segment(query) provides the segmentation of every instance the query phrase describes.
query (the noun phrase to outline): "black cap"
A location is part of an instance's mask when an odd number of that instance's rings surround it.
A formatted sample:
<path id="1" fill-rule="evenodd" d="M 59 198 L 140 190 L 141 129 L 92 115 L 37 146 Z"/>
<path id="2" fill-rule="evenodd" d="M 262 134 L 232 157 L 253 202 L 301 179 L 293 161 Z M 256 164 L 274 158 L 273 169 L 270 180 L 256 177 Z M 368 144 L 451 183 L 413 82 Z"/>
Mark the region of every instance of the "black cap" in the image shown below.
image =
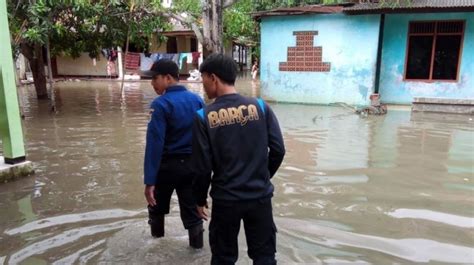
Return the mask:
<path id="1" fill-rule="evenodd" d="M 140 71 L 140 75 L 142 76 L 149 77 L 153 77 L 157 75 L 168 75 L 168 74 L 175 78 L 177 81 L 179 78 L 179 70 L 178 66 L 175 62 L 170 60 L 164 59 L 165 60 L 160 60 L 154 63 L 148 71 Z"/>

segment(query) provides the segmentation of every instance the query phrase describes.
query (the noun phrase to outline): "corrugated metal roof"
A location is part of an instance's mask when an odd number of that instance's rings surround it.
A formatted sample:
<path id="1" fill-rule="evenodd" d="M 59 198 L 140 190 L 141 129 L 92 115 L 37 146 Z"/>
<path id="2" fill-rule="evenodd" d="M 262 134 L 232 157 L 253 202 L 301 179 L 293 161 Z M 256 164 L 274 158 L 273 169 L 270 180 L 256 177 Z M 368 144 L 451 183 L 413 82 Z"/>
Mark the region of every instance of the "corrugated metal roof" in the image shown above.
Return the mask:
<path id="1" fill-rule="evenodd" d="M 253 17 L 259 19 L 257 18 L 268 16 L 274 16 L 293 15 L 316 14 L 320 14 L 341 13 L 343 10 L 343 6 L 336 5 L 332 6 L 316 5 L 310 5 L 306 6 L 296 7 L 283 8 L 279 8 L 267 11 L 253 13 Z"/>
<path id="2" fill-rule="evenodd" d="M 474 0 L 409 0 L 391 1 L 391 3 L 387 3 L 388 1 L 379 1 L 379 3 L 363 3 L 352 5 L 354 6 L 344 8 L 344 12 L 372 11 L 393 10 L 397 10 L 401 9 L 405 10 L 416 9 L 439 9 L 462 8 L 474 8 Z"/>

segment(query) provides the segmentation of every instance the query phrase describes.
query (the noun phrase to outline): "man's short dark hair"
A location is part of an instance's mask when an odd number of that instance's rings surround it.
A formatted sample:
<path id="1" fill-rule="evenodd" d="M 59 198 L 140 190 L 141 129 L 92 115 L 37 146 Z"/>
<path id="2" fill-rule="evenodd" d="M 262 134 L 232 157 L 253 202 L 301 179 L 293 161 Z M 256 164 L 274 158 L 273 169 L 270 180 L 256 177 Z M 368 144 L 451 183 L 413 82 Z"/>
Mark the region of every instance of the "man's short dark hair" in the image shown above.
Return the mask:
<path id="1" fill-rule="evenodd" d="M 141 76 L 145 76 L 154 78 L 157 75 L 171 75 L 174 79 L 179 80 L 179 69 L 177 64 L 173 61 L 165 59 L 163 59 L 154 63 L 150 69 L 151 70 L 145 71 L 141 71 Z"/>
<path id="2" fill-rule="evenodd" d="M 237 65 L 231 57 L 222 54 L 216 53 L 208 56 L 201 65 L 199 69 L 201 73 L 214 74 L 224 83 L 228 85 L 234 85 L 236 80 L 237 72 Z"/>

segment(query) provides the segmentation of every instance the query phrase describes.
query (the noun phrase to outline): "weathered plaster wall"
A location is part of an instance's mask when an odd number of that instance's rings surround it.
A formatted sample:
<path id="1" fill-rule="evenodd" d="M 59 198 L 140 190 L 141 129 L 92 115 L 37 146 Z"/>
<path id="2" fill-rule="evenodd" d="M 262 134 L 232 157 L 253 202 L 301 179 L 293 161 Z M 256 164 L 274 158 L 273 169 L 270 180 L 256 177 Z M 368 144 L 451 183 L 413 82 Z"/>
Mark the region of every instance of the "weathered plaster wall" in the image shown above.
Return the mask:
<path id="1" fill-rule="evenodd" d="M 455 98 L 463 99 L 468 98 L 474 98 L 474 13 L 438 13 L 434 14 L 400 14 L 386 15 L 385 24 L 383 46 L 381 71 L 380 88 L 381 100 L 386 103 L 405 104 L 411 104 L 414 97 L 432 97 Z M 422 20 L 466 20 L 463 48 L 461 55 L 460 73 L 458 82 L 434 82 L 410 81 L 404 81 L 404 70 L 406 57 L 408 26 L 410 21 L 419 21 Z"/>
<path id="2" fill-rule="evenodd" d="M 107 59 L 100 54 L 100 59 L 96 59 L 96 65 L 94 65 L 93 61 L 87 53 L 82 53 L 80 57 L 76 58 L 69 57 L 63 56 L 59 56 L 56 58 L 58 75 L 84 76 L 107 76 Z"/>
<path id="3" fill-rule="evenodd" d="M 326 15 L 316 15 L 267 17 L 262 19 L 261 28 L 261 60 L 260 65 L 261 93 L 264 98 L 284 102 L 327 104 L 337 102 L 344 102 L 350 104 L 363 105 L 368 104 L 370 95 L 374 89 L 375 70 L 380 16 L 376 15 L 347 16 L 340 14 L 328 14 Z M 322 62 L 330 62 L 331 68 L 329 72 L 303 72 L 279 71 L 279 62 L 287 62 L 288 47 L 296 47 L 296 38 L 293 34 L 294 31 L 319 31 L 314 38 L 314 47 L 322 46 Z"/>

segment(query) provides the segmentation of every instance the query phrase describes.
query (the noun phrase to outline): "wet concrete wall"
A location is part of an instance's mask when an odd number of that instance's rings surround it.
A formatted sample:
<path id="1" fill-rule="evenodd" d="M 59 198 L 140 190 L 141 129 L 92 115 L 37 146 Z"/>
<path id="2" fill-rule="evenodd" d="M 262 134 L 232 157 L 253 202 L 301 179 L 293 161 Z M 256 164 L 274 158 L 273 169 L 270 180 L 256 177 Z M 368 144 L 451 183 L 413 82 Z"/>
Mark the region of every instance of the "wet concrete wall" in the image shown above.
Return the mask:
<path id="1" fill-rule="evenodd" d="M 459 99 L 474 98 L 474 61 L 471 59 L 474 58 L 474 13 L 453 13 L 419 14 L 400 14 L 386 15 L 382 57 L 380 87 L 381 100 L 386 103 L 405 104 L 411 104 L 414 97 L 438 97 Z M 428 20 L 465 20 L 465 29 L 463 47 L 461 54 L 461 58 L 459 80 L 456 82 L 438 82 L 404 81 L 404 70 L 406 57 L 408 26 L 410 21 L 426 21 Z"/>
<path id="2" fill-rule="evenodd" d="M 341 14 L 329 14 L 325 15 L 284 16 L 262 18 L 261 29 L 261 93 L 264 98 L 282 102 L 326 104 L 337 102 L 344 102 L 350 104 L 361 105 L 368 104 L 370 95 L 374 89 L 375 70 L 380 16 L 376 15 L 346 16 Z M 318 31 L 313 40 L 313 47 L 322 47 L 322 62 L 331 64 L 329 71 L 280 71 L 280 63 L 288 62 L 288 47 L 297 47 L 295 31 Z"/>
<path id="3" fill-rule="evenodd" d="M 57 71 L 58 75 L 73 76 L 107 76 L 107 60 L 104 56 L 100 55 L 100 59 L 96 59 L 95 66 L 93 59 L 91 59 L 87 53 L 81 53 L 80 57 L 76 58 L 65 56 L 59 56 L 56 58 L 57 66 Z"/>

